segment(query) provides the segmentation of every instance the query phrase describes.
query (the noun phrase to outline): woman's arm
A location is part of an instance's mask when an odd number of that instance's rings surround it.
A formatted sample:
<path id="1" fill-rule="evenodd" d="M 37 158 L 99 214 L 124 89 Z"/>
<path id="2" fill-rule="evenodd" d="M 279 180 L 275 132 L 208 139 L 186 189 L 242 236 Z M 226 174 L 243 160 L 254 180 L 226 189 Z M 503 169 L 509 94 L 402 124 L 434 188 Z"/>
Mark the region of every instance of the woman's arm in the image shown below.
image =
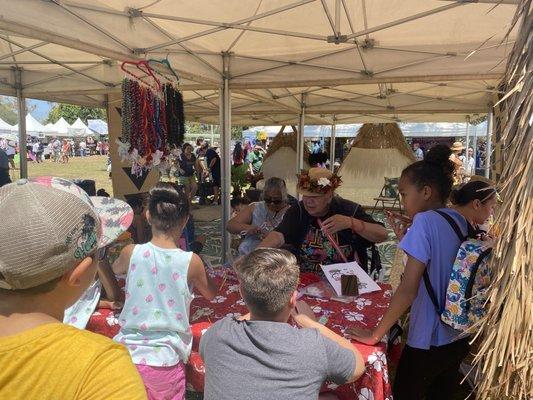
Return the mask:
<path id="1" fill-rule="evenodd" d="M 384 316 L 378 325 L 374 330 L 366 330 L 354 328 L 347 329 L 346 333 L 360 342 L 372 345 L 380 341 L 383 337 L 412 304 L 417 295 L 421 279 L 427 265 L 408 255 L 408 259 L 403 278 L 397 290 L 391 300 L 389 307 Z"/>
<path id="2" fill-rule="evenodd" d="M 203 263 L 199 256 L 193 253 L 190 263 L 188 273 L 188 283 L 194 287 L 200 294 L 208 300 L 212 300 L 215 296 L 217 294 L 218 290 L 215 283 L 212 279 L 207 273 Z"/>
<path id="3" fill-rule="evenodd" d="M 227 228 L 226 226 L 227 231 L 233 234 L 239 234 L 245 231 L 248 233 L 254 233 L 248 231 L 255 230 L 260 230 L 257 226 L 252 225 L 252 218 L 255 205 L 251 204 L 242 209 L 241 211 L 228 221 Z"/>
<path id="4" fill-rule="evenodd" d="M 122 275 L 127 273 L 129 268 L 130 259 L 135 245 L 131 244 L 123 248 L 119 256 L 115 261 L 112 266 L 112 270 L 114 274 L 118 275 Z"/>

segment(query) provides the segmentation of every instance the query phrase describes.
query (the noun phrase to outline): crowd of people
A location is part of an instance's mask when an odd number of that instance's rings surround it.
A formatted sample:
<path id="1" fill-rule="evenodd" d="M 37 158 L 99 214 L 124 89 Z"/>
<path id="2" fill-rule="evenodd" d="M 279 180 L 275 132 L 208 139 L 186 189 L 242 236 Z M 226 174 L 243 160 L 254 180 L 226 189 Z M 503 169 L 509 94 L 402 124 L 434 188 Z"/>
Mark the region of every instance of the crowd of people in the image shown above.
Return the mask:
<path id="1" fill-rule="evenodd" d="M 0 398 L 184 399 L 186 387 L 185 365 L 190 357 L 192 343 L 190 305 L 195 293 L 212 300 L 219 290 L 198 252 L 191 215 L 191 201 L 206 179 L 220 189 L 220 158 L 217 145 L 200 139 L 195 146 L 186 144 L 174 152 L 173 172 L 181 186 L 161 182 L 151 189 L 146 200 L 135 198 L 127 204 L 99 191 L 100 197 L 92 197 L 68 180 L 47 177 L 20 181 L 0 187 L 0 213 L 4 216 L 0 231 L 0 346 Z M 285 182 L 278 177 L 266 180 L 261 201 L 250 203 L 236 191 L 231 202 L 235 213 L 225 229 L 242 237 L 239 249 L 241 256 L 234 264 L 242 297 L 250 313 L 239 318 L 225 317 L 213 324 L 201 337 L 200 348 L 206 371 L 204 399 L 210 400 L 287 398 L 294 399 L 317 398 L 325 379 L 340 384 L 354 381 L 364 373 L 365 363 L 361 354 L 349 339 L 372 345 L 380 341 L 410 307 L 409 332 L 394 381 L 394 399 L 449 399 L 459 383 L 459 364 L 469 351 L 468 335 L 443 325 L 423 281 L 426 273 L 438 301 L 444 301 L 452 264 L 461 242 L 440 212 L 453 219 L 465 237 L 475 230 L 477 235 L 494 210 L 497 195 L 493 185 L 484 179 L 471 179 L 468 183 L 453 187 L 456 169 L 449 146 L 437 146 L 402 171 L 399 188 L 406 215 L 388 213 L 388 221 L 407 256 L 404 275 L 380 323 L 370 331 L 346 325 L 344 338 L 317 321 L 311 307 L 298 299 L 297 287 L 301 272 L 324 278 L 320 266 L 355 260 L 368 271 L 372 268 L 369 249 L 389 236 L 384 225 L 365 212 L 361 206 L 334 193 L 343 181 L 319 163 L 298 175 L 299 200 L 288 195 Z M 90 332 L 73 328 L 99 300 L 120 311 L 120 330 L 112 341 Z M 260 174 L 264 151 L 262 147 L 237 144 L 232 154 L 236 183 Z M 115 261 L 109 261 L 110 247 L 129 229 L 133 243 L 124 246 Z M 114 276 L 125 275 L 125 298 L 121 304 Z M 9 161 L 6 153 L 0 150 L 0 172 Z M 295 329 L 286 322 L 291 318 L 302 329 Z M 220 200 L 220 190 L 214 192 L 214 203 Z M 27 210 L 42 210 L 27 218 Z"/>

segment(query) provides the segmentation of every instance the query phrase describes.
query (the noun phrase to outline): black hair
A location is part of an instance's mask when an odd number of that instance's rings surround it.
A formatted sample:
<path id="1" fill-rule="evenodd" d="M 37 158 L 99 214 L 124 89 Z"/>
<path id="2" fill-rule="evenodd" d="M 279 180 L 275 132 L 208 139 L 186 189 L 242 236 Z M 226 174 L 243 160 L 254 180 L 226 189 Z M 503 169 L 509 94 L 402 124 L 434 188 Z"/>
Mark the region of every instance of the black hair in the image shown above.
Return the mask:
<path id="1" fill-rule="evenodd" d="M 178 190 L 169 183 L 160 182 L 149 191 L 148 209 L 150 213 L 150 217 L 152 226 L 161 231 L 166 232 L 179 227 L 183 220 L 189 216 L 189 202 L 186 194 L 184 190 Z"/>
<path id="2" fill-rule="evenodd" d="M 182 145 L 182 150 L 185 151 L 186 147 L 191 147 L 193 150 L 193 146 L 189 143 L 187 142 Z"/>
<path id="3" fill-rule="evenodd" d="M 444 203 L 448 200 L 453 184 L 453 176 L 455 168 L 453 163 L 450 159 L 451 152 L 450 148 L 444 145 L 436 145 L 427 152 L 424 160 L 416 162 L 405 168 L 402 172 L 402 177 L 408 177 L 414 185 L 421 189 L 425 186 L 429 186 L 438 192 L 439 199 Z"/>
<path id="4" fill-rule="evenodd" d="M 244 158 L 244 151 L 241 142 L 237 142 L 234 147 L 233 154 L 233 160 L 240 160 Z"/>
<path id="5" fill-rule="evenodd" d="M 231 208 L 234 208 L 238 206 L 239 205 L 247 205 L 251 203 L 250 199 L 247 197 L 235 197 L 230 200 L 230 204 Z"/>
<path id="6" fill-rule="evenodd" d="M 324 152 L 320 152 L 318 153 L 314 153 L 310 154 L 308 158 L 308 162 L 311 167 L 317 164 L 327 163 L 328 159 L 328 153 Z"/>
<path id="7" fill-rule="evenodd" d="M 107 191 L 105 189 L 101 188 L 96 192 L 96 196 L 103 197 L 110 197 L 109 193 L 107 193 Z"/>
<path id="8" fill-rule="evenodd" d="M 483 181 L 471 181 L 467 183 L 456 187 L 452 191 L 450 196 L 450 200 L 452 204 L 462 206 L 467 204 L 475 200 L 479 200 L 483 203 L 497 195 L 494 187 L 488 183 Z"/>

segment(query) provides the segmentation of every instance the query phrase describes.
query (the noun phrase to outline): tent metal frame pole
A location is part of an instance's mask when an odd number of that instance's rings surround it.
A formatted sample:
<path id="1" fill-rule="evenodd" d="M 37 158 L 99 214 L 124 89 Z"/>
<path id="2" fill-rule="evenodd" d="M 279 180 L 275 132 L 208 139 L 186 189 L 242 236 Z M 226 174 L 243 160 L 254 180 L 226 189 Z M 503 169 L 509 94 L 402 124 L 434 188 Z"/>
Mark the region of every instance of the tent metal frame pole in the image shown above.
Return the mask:
<path id="1" fill-rule="evenodd" d="M 469 164 L 469 158 L 468 151 L 470 139 L 470 116 L 466 116 L 466 130 L 465 149 L 465 162 L 466 160 L 465 170 L 468 168 Z"/>
<path id="2" fill-rule="evenodd" d="M 334 173 L 335 154 L 336 145 L 335 147 L 336 136 L 336 125 L 337 119 L 335 115 L 333 115 L 333 122 L 331 126 L 331 130 L 330 149 L 330 170 Z"/>
<path id="3" fill-rule="evenodd" d="M 226 52 L 222 54 L 223 62 L 223 75 L 222 84 L 220 90 L 220 131 L 222 146 L 222 172 L 221 170 L 222 180 L 221 196 L 222 204 L 222 262 L 225 263 L 230 260 L 230 250 L 231 238 L 229 233 L 225 230 L 231 214 L 230 206 L 231 188 L 231 157 L 230 152 L 231 130 L 231 95 L 229 86 L 230 74 L 230 54 Z"/>
<path id="4" fill-rule="evenodd" d="M 303 167 L 304 150 L 305 140 L 305 113 L 307 97 L 307 93 L 301 93 L 301 107 L 299 117 L 299 122 L 297 140 L 297 161 L 296 166 L 298 175 Z"/>
<path id="5" fill-rule="evenodd" d="M 474 166 L 473 171 L 470 171 L 475 175 L 476 175 L 477 155 L 477 126 L 474 126 L 472 131 L 473 133 L 473 139 L 472 144 L 473 152 Z"/>
<path id="6" fill-rule="evenodd" d="M 27 153 L 26 143 L 27 139 L 26 124 L 26 102 L 22 90 L 22 70 L 19 68 L 14 68 L 15 82 L 18 106 L 18 117 L 19 121 L 18 128 L 19 151 L 20 163 L 20 178 L 28 178 Z"/>
<path id="7" fill-rule="evenodd" d="M 493 114 L 493 106 L 490 102 L 489 104 L 487 118 L 486 144 L 485 168 L 485 177 L 490 178 L 491 161 L 492 145 L 492 136 Z"/>

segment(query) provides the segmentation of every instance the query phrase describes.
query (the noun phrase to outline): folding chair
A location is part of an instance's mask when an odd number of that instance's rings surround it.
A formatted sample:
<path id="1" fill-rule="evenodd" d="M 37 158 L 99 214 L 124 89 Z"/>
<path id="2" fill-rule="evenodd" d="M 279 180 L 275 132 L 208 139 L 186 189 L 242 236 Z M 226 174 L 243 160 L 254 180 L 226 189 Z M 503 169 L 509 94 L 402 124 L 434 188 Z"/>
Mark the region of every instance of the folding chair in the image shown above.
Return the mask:
<path id="1" fill-rule="evenodd" d="M 384 177 L 385 182 L 382 188 L 378 197 L 374 198 L 375 204 L 372 210 L 372 215 L 378 208 L 378 204 L 381 203 L 381 208 L 378 209 L 381 211 L 388 209 L 394 209 L 397 205 L 401 213 L 401 205 L 398 188 L 399 178 L 392 178 Z"/>

